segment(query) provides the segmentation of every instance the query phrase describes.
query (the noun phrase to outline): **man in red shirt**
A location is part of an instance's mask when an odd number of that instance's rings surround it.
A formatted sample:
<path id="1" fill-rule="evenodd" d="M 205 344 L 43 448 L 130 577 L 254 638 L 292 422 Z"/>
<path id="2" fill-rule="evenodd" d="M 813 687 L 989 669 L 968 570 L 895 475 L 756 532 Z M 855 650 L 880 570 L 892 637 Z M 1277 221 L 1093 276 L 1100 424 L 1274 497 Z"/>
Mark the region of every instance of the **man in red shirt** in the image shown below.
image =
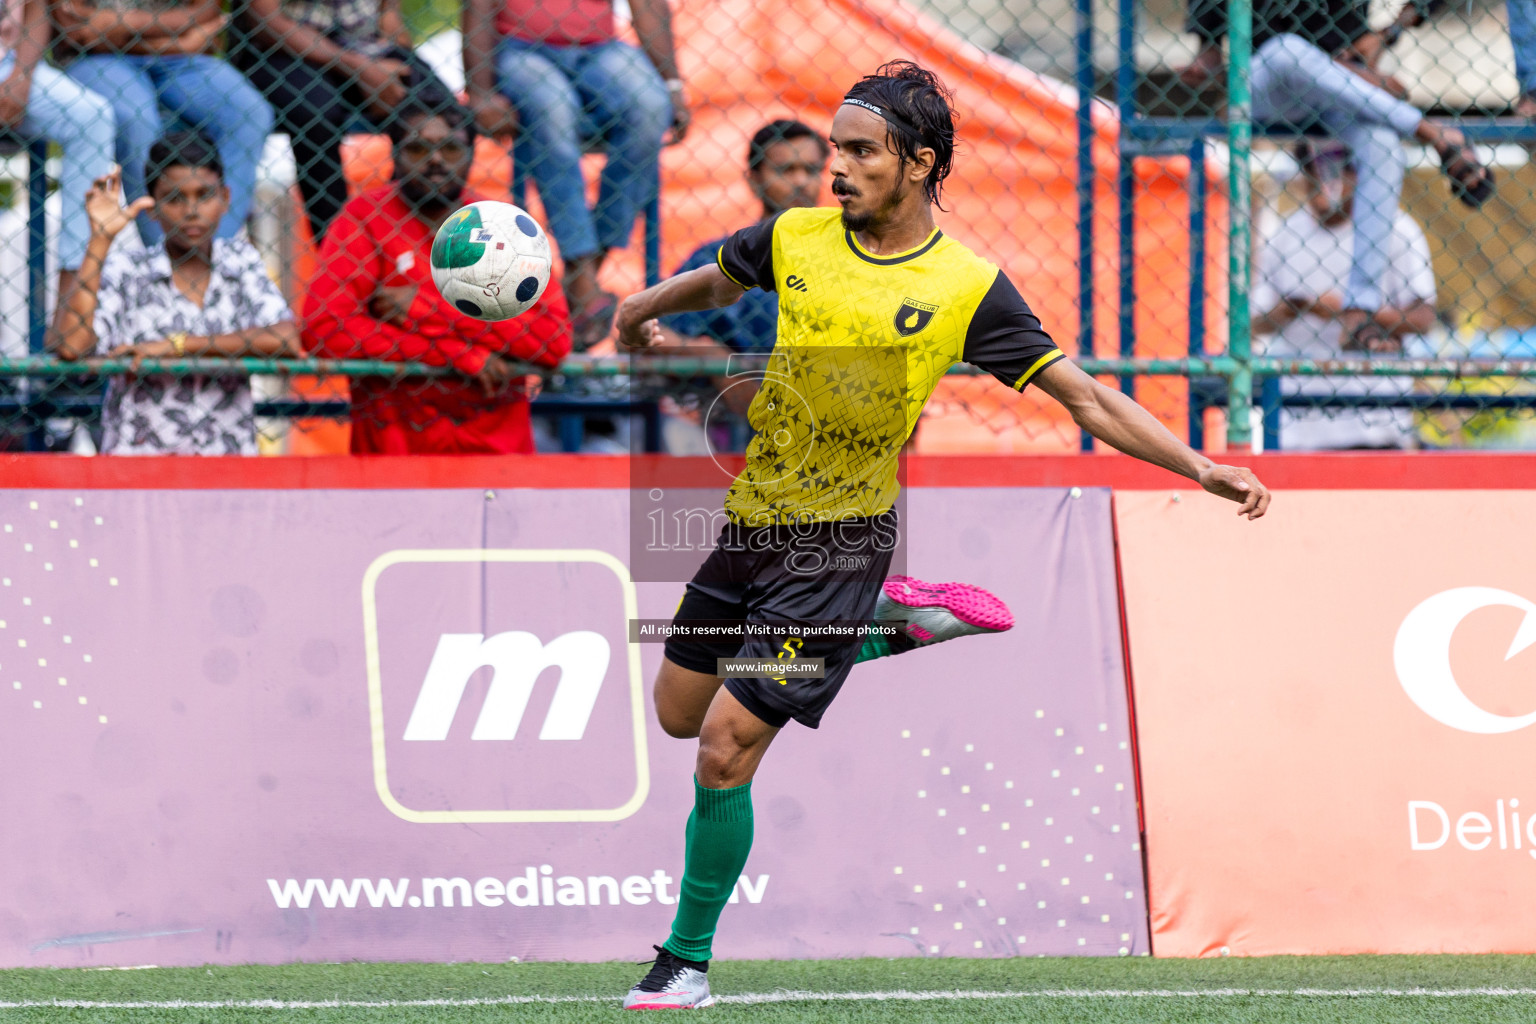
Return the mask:
<path id="1" fill-rule="evenodd" d="M 451 367 L 467 378 L 351 378 L 351 450 L 355 453 L 518 453 L 534 451 L 526 386 L 512 359 L 554 368 L 570 350 L 569 310 L 559 284 L 553 280 L 535 307 L 516 319 L 489 324 L 463 315 L 442 298 L 430 277 L 430 252 L 437 229 L 455 209 L 478 198 L 465 191 L 476 131 L 472 119 L 446 94 L 408 101 L 391 122 L 394 159 L 393 183 L 351 199 L 333 223 L 319 254 L 320 271 L 308 294 L 303 333 L 304 347 L 316 356 L 414 361 Z"/>

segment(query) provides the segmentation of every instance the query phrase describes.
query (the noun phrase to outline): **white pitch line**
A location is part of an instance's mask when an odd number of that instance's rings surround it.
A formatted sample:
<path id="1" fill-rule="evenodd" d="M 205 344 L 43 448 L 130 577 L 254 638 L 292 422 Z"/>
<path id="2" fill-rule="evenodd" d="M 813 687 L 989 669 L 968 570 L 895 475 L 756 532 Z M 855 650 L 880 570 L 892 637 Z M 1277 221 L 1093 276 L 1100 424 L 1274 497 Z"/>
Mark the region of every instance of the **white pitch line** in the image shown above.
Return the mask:
<path id="1" fill-rule="evenodd" d="M 954 990 L 842 992 L 781 991 L 718 996 L 717 1003 L 742 1005 L 801 1002 L 919 1002 L 952 1000 L 1091 999 L 1159 999 L 1273 997 L 1326 998 L 1407 998 L 1536 997 L 1536 988 L 1479 987 L 1447 989 L 1413 988 L 1400 989 L 1380 988 L 1329 989 L 1321 988 L 1270 989 L 1215 988 L 1209 989 L 1126 989 L 1122 990 L 1060 989 L 1008 991 Z M 0 1001 L 0 1009 L 60 1008 L 77 1009 L 271 1009 L 282 1010 L 438 1008 L 571 1003 L 618 1003 L 618 996 L 507 996 L 480 998 L 400 1000 L 283 1000 L 263 999 L 211 1001 L 176 1000 L 148 1001 L 44 1000 Z"/>

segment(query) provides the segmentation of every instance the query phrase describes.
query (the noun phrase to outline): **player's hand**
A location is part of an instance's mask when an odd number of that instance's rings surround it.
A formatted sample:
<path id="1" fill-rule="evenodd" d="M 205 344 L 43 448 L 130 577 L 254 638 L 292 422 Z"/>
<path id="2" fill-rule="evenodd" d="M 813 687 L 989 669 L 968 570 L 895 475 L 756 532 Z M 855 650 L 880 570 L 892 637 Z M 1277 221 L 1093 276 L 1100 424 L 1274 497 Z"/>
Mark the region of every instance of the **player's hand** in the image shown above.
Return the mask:
<path id="1" fill-rule="evenodd" d="M 369 303 L 369 312 L 375 319 L 392 324 L 403 329 L 410 329 L 409 310 L 419 290 L 419 285 L 394 286 L 379 286 Z"/>
<path id="2" fill-rule="evenodd" d="M 229 21 L 228 15 L 221 14 L 211 19 L 193 24 L 183 32 L 177 34 L 171 49 L 177 54 L 194 56 L 204 54 L 215 48 Z"/>
<path id="3" fill-rule="evenodd" d="M 115 164 L 106 176 L 96 179 L 86 193 L 84 205 L 93 233 L 109 240 L 114 238 L 131 223 L 138 214 L 152 210 L 155 204 L 152 198 L 142 197 L 125 207 L 119 204 L 121 168 Z"/>
<path id="4" fill-rule="evenodd" d="M 475 376 L 481 387 L 486 398 L 495 398 L 505 393 L 512 384 L 521 381 L 522 376 L 510 362 L 495 354 L 490 354 L 482 368 Z"/>
<path id="5" fill-rule="evenodd" d="M 127 358 L 131 359 L 131 374 L 136 375 L 140 372 L 142 361 L 146 358 L 168 358 L 175 355 L 175 349 L 171 341 L 165 340 L 119 345 L 108 352 L 108 357 L 116 359 Z"/>
<path id="6" fill-rule="evenodd" d="M 655 318 L 642 319 L 635 310 L 634 296 L 629 296 L 622 301 L 616 315 L 616 322 L 619 344 L 628 350 L 640 350 L 663 344 L 665 340 L 659 323 Z"/>
<path id="7" fill-rule="evenodd" d="M 90 17 L 97 9 L 85 0 L 57 0 L 51 10 L 52 19 L 66 32 L 71 28 L 89 21 Z"/>
<path id="8" fill-rule="evenodd" d="M 1218 42 L 1205 44 L 1190 64 L 1177 70 L 1178 77 L 1185 86 L 1193 90 L 1203 89 L 1221 74 L 1225 63 L 1221 44 Z"/>
<path id="9" fill-rule="evenodd" d="M 1263 516 L 1270 504 L 1271 496 L 1268 490 L 1248 468 L 1211 464 L 1201 471 L 1198 480 L 1203 489 L 1213 494 L 1241 503 L 1237 514 L 1253 520 Z"/>
<path id="10" fill-rule="evenodd" d="M 672 117 L 669 136 L 664 140 L 664 145 L 669 146 L 679 144 L 685 139 L 692 121 L 692 116 L 685 93 L 680 82 L 674 87 L 669 86 L 669 97 L 672 108 Z"/>
<path id="11" fill-rule="evenodd" d="M 516 110 L 502 95 L 494 94 L 472 94 L 469 99 L 469 106 L 475 118 L 477 128 L 481 134 L 494 138 L 503 143 L 509 143 L 518 130 L 518 116 Z"/>
<path id="12" fill-rule="evenodd" d="M 1298 299 L 1293 301 L 1298 303 L 1300 312 L 1305 312 L 1326 320 L 1333 320 L 1338 318 L 1344 309 L 1344 302 L 1342 293 L 1337 291 L 1329 291 L 1313 299 Z"/>
<path id="13" fill-rule="evenodd" d="M 362 86 L 366 105 L 377 116 L 383 118 L 403 103 L 407 96 L 411 70 L 403 61 L 387 58 L 379 58 L 366 64 L 357 76 Z"/>
<path id="14" fill-rule="evenodd" d="M 0 85 L 0 126 L 10 127 L 19 125 L 25 115 L 31 87 L 31 74 L 19 74 L 13 71 Z"/>

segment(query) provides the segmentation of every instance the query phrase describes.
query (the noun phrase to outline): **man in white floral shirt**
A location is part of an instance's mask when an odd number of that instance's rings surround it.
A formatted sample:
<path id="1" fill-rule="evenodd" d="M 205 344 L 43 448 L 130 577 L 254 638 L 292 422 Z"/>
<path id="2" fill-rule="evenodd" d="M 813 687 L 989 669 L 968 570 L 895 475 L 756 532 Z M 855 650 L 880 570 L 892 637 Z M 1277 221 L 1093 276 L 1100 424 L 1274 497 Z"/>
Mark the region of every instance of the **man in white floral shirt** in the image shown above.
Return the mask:
<path id="1" fill-rule="evenodd" d="M 148 196 L 121 207 L 118 170 L 95 182 L 85 198 L 92 231 L 79 275 L 60 320 L 59 357 L 74 361 L 101 352 L 120 358 L 296 356 L 301 354 L 294 317 L 253 247 L 243 238 L 215 239 L 214 234 L 230 200 L 216 147 L 200 133 L 180 132 L 167 135 L 151 147 L 147 175 Z M 236 373 L 184 376 L 153 374 L 114 378 L 109 385 L 103 413 L 103 454 L 256 454 L 254 406 L 248 377 Z M 144 211 L 151 211 L 164 232 L 164 243 L 139 254 L 112 248 L 112 240 Z"/>

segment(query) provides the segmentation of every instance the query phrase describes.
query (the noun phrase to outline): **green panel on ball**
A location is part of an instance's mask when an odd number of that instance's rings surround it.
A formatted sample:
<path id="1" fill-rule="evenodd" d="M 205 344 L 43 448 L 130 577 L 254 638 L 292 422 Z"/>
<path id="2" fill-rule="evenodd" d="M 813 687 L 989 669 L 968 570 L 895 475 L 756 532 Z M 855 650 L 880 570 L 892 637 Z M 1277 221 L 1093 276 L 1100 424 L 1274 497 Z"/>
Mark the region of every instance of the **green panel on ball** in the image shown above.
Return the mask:
<path id="1" fill-rule="evenodd" d="M 447 219 L 437 233 L 431 253 L 431 266 L 442 269 L 466 267 L 474 265 L 484 256 L 485 243 L 472 241 L 476 229 L 483 227 L 479 210 L 470 206 L 457 211 Z"/>

